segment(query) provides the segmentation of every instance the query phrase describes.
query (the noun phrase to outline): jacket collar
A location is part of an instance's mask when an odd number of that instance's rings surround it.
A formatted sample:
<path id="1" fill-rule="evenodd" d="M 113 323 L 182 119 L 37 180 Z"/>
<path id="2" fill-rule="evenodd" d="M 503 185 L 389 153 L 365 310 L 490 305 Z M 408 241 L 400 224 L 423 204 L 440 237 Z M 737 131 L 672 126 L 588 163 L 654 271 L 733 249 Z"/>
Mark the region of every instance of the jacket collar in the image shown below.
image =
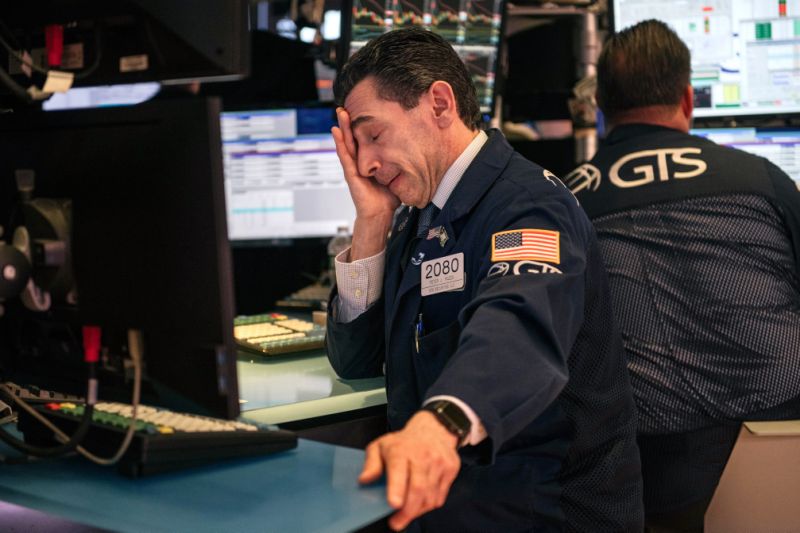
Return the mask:
<path id="1" fill-rule="evenodd" d="M 488 139 L 466 171 L 443 208 L 437 219 L 453 222 L 468 214 L 493 184 L 507 164 L 513 153 L 513 149 L 498 130 L 493 129 L 487 132 Z"/>
<path id="2" fill-rule="evenodd" d="M 612 131 L 608 134 L 603 143 L 605 145 L 612 145 L 629 140 L 629 139 L 646 135 L 657 133 L 663 133 L 670 132 L 680 134 L 684 132 L 663 126 L 643 123 L 633 123 L 631 124 L 625 124 L 614 127 Z"/>

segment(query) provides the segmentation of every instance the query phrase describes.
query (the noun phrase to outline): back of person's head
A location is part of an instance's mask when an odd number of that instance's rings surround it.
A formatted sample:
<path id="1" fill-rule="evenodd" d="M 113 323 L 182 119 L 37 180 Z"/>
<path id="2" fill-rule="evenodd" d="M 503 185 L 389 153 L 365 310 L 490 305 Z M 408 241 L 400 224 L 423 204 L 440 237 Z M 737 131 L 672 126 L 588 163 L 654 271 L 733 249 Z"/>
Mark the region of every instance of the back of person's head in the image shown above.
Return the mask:
<path id="1" fill-rule="evenodd" d="M 646 20 L 610 36 L 602 48 L 597 67 L 597 97 L 598 105 L 609 120 L 613 121 L 615 115 L 621 112 L 648 106 L 674 106 L 680 104 L 681 98 L 690 82 L 690 54 L 688 48 L 675 32 L 659 20 Z"/>
<path id="2" fill-rule="evenodd" d="M 436 81 L 445 81 L 453 88 L 459 116 L 464 124 L 473 130 L 479 125 L 480 114 L 476 91 L 466 67 L 450 44 L 437 34 L 418 28 L 411 28 L 388 32 L 370 41 L 350 58 L 337 77 L 333 87 L 337 105 L 343 105 L 348 95 L 358 83 L 369 77 L 374 78 L 379 98 L 399 103 L 406 110 L 416 107 L 422 94 Z"/>

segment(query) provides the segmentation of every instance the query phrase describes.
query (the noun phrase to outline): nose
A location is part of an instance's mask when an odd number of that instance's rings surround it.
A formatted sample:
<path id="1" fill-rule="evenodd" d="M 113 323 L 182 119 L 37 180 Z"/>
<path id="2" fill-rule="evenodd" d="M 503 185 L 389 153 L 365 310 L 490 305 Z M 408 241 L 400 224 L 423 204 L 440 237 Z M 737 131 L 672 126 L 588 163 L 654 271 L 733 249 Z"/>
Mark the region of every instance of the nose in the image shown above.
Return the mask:
<path id="1" fill-rule="evenodd" d="M 357 163 L 359 174 L 363 176 L 370 176 L 374 177 L 380 168 L 381 166 L 380 162 L 375 151 L 367 147 L 359 146 L 357 154 Z"/>

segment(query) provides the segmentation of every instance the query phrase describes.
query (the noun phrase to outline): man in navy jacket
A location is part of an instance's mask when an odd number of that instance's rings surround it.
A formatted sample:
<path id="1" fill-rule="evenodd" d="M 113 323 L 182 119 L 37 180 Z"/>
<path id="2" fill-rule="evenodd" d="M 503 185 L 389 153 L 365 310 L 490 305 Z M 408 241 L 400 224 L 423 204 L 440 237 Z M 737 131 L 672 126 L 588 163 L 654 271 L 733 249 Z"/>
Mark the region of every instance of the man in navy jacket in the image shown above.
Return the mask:
<path id="1" fill-rule="evenodd" d="M 647 526 L 659 530 L 702 531 L 705 514 L 736 440 L 742 421 L 800 418 L 800 193 L 795 182 L 768 160 L 688 134 L 693 110 L 689 49 L 662 21 L 648 20 L 621 31 L 606 42 L 598 62 L 598 101 L 611 130 L 595 157 L 565 178 L 596 227 L 603 258 L 609 273 L 611 294 L 623 337 L 637 406 Z"/>
<path id="2" fill-rule="evenodd" d="M 393 529 L 413 528 L 432 531 L 639 531 L 642 523 L 641 488 L 633 404 L 620 341 L 610 310 L 607 286 L 593 230 L 573 196 L 555 176 L 514 152 L 499 132 L 480 132 L 477 99 L 466 68 L 449 44 L 434 34 L 420 30 L 397 30 L 376 38 L 353 56 L 336 80 L 339 128 L 333 128 L 337 149 L 356 208 L 352 247 L 337 257 L 337 291 L 332 298 L 328 324 L 328 357 L 339 375 L 348 379 L 386 375 L 390 432 L 369 445 L 361 482 L 371 482 L 386 473 L 388 502 L 399 511 L 389 520 Z"/>

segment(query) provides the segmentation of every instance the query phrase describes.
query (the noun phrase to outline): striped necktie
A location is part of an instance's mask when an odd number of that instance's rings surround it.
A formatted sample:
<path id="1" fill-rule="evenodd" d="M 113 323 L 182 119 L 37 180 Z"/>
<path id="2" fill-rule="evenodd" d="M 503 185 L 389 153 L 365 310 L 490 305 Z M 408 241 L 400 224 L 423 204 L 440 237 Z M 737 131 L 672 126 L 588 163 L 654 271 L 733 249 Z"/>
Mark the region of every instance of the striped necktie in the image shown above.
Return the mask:
<path id="1" fill-rule="evenodd" d="M 440 210 L 435 204 L 429 203 L 426 207 L 422 209 L 419 215 L 416 236 L 419 238 L 424 238 L 426 237 L 431 224 L 433 220 Z"/>

